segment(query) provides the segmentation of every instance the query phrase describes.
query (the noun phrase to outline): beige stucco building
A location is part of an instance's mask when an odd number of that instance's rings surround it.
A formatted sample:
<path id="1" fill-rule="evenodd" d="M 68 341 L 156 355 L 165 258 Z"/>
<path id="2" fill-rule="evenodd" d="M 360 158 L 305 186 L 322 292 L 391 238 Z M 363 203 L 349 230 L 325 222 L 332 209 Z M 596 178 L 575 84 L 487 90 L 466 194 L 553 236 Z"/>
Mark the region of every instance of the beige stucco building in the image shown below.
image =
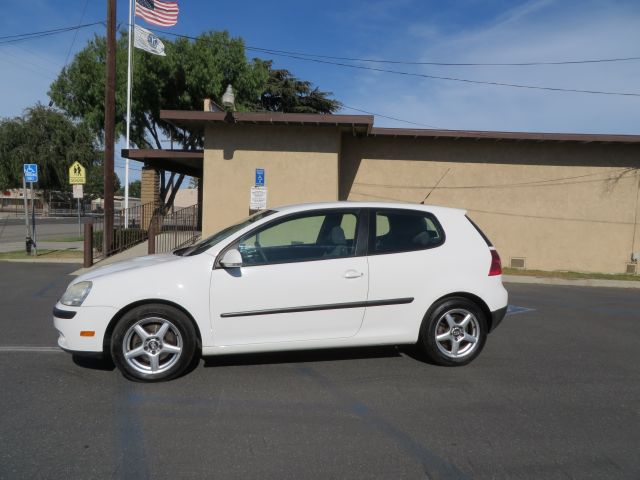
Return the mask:
<path id="1" fill-rule="evenodd" d="M 198 129 L 204 133 L 204 150 L 197 152 L 131 150 L 122 153 L 156 167 L 201 177 L 203 235 L 207 235 L 249 214 L 250 189 L 254 184 L 256 167 L 265 170 L 268 207 L 291 203 L 343 200 L 370 200 L 415 202 L 464 208 L 489 236 L 498 249 L 505 265 L 532 269 L 619 273 L 635 270 L 634 253 L 640 256 L 640 135 L 594 135 L 418 130 L 375 128 L 371 116 L 326 115 L 163 111 L 162 118 L 183 128 Z"/>

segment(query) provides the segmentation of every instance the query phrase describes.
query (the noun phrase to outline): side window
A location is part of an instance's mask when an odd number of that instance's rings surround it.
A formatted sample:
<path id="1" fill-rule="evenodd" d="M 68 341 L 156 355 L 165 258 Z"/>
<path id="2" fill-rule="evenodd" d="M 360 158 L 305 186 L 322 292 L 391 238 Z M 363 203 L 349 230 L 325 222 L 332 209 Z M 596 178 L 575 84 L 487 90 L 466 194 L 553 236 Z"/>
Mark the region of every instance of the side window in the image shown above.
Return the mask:
<path id="1" fill-rule="evenodd" d="M 353 256 L 355 252 L 357 214 L 353 212 L 330 211 L 325 213 L 302 216 L 283 221 L 267 227 L 240 240 L 238 246 L 245 266 L 327 259 Z"/>
<path id="2" fill-rule="evenodd" d="M 414 211 L 386 210 L 376 211 L 375 222 L 375 228 L 371 252 L 375 254 L 405 252 L 425 249 L 441 245 L 444 241 L 444 234 L 441 227 L 432 214 Z"/>

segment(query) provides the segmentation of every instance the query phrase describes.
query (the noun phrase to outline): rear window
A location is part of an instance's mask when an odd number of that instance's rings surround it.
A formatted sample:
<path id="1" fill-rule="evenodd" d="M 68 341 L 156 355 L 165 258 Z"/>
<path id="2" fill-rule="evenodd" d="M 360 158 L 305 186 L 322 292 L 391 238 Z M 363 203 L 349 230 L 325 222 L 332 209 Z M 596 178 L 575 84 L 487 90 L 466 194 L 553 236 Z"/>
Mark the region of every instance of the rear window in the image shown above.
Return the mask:
<path id="1" fill-rule="evenodd" d="M 371 229 L 372 237 L 370 253 L 377 254 L 386 254 L 421 250 L 440 246 L 444 241 L 444 233 L 437 219 L 431 213 L 406 210 L 376 210 L 374 228 Z"/>
<path id="2" fill-rule="evenodd" d="M 467 220 L 471 223 L 476 230 L 484 240 L 489 247 L 492 249 L 493 245 L 489 239 L 474 221 L 468 216 L 466 216 Z"/>

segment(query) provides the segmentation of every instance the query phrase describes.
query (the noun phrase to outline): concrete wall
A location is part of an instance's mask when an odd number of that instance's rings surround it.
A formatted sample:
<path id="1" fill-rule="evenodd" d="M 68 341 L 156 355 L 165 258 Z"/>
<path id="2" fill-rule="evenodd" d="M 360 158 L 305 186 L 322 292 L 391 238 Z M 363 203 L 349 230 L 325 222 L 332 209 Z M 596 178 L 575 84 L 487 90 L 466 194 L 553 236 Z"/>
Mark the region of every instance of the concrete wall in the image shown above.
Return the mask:
<path id="1" fill-rule="evenodd" d="M 182 188 L 177 191 L 174 201 L 173 208 L 174 211 L 183 208 L 189 207 L 198 203 L 198 192 L 197 188 Z"/>
<path id="2" fill-rule="evenodd" d="M 348 200 L 421 202 L 429 193 L 426 203 L 465 208 L 492 240 L 502 256 L 503 264 L 508 266 L 512 257 L 525 257 L 527 269 L 588 271 L 593 272 L 624 272 L 632 251 L 640 252 L 639 202 L 638 193 L 640 178 L 640 145 L 562 143 L 522 141 L 464 140 L 376 137 L 361 138 L 345 135 L 342 140 L 339 197 Z"/>
<path id="3" fill-rule="evenodd" d="M 295 203 L 338 200 L 338 164 L 341 136 L 337 127 L 322 127 L 213 124 L 207 127 L 205 134 L 205 149 L 203 169 L 203 236 L 208 235 L 247 216 L 249 211 L 250 187 L 254 185 L 256 168 L 264 168 L 268 194 L 267 207 Z"/>

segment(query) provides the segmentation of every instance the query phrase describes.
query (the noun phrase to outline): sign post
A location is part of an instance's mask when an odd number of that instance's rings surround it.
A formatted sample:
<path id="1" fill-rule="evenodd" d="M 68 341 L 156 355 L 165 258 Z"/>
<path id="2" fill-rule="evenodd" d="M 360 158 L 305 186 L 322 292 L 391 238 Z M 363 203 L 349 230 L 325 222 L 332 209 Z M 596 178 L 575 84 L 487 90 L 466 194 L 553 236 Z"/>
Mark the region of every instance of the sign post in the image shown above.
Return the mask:
<path id="1" fill-rule="evenodd" d="M 34 252 L 34 256 L 37 256 L 37 246 L 36 237 L 35 204 L 35 194 L 33 186 L 33 182 L 30 182 L 31 197 L 32 215 L 32 243 Z"/>
<path id="2" fill-rule="evenodd" d="M 255 168 L 255 186 L 251 187 L 250 196 L 250 211 L 255 211 L 267 209 L 267 189 L 265 185 L 265 170 L 262 168 Z"/>
<path id="3" fill-rule="evenodd" d="M 73 198 L 77 199 L 78 226 L 79 228 L 79 236 L 83 235 L 82 234 L 81 224 L 80 211 L 80 201 L 83 197 L 83 185 L 81 184 L 75 184 L 71 187 L 73 187 Z"/>
<path id="4" fill-rule="evenodd" d="M 38 169 L 37 164 L 23 164 L 23 192 L 25 212 L 26 242 L 25 240 L 26 252 L 27 254 L 31 254 L 32 247 L 33 245 L 35 254 L 37 255 L 35 240 L 35 212 L 33 190 L 33 183 L 38 181 Z M 32 229 L 30 228 L 29 221 L 28 207 L 27 190 L 26 182 L 30 182 L 32 203 Z M 33 228 L 33 236 L 31 232 Z"/>
<path id="5" fill-rule="evenodd" d="M 83 197 L 83 186 L 86 182 L 86 170 L 79 162 L 75 161 L 69 168 L 69 182 L 73 187 L 73 198 L 77 199 L 78 228 L 79 235 L 82 235 L 80 208 L 80 201 Z"/>

